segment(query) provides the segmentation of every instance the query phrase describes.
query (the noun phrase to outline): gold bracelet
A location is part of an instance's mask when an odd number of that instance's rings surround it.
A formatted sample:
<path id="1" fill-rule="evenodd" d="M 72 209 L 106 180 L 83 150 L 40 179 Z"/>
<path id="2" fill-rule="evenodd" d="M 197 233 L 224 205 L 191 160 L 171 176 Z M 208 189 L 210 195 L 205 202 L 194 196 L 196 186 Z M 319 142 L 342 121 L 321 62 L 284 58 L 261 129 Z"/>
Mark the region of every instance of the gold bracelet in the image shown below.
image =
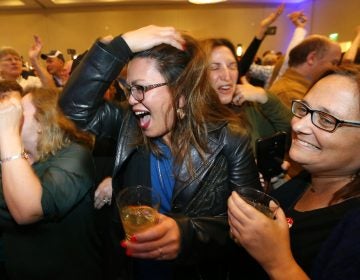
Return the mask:
<path id="1" fill-rule="evenodd" d="M 0 160 L 0 164 L 4 164 L 3 163 L 11 161 L 22 158 L 24 159 L 28 159 L 29 158 L 28 154 L 24 151 L 19 154 L 8 157 L 5 158 Z"/>

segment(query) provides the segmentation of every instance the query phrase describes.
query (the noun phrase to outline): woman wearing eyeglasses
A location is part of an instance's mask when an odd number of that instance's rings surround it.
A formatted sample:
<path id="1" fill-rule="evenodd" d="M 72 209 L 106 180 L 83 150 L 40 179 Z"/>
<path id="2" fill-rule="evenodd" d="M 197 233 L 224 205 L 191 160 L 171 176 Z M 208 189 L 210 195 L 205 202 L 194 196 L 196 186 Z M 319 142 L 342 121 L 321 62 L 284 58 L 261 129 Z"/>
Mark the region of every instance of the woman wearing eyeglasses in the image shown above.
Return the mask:
<path id="1" fill-rule="evenodd" d="M 229 220 L 231 231 L 237 242 L 243 246 L 261 265 L 272 279 L 360 279 L 360 247 L 359 243 L 360 225 L 360 179 L 359 175 L 360 165 L 360 70 L 359 66 L 346 66 L 328 71 L 309 91 L 303 100 L 292 101 L 292 111 L 294 115 L 292 122 L 293 137 L 290 152 L 291 158 L 302 165 L 306 172 L 294 178 L 273 193 L 286 213 L 279 209 L 274 220 L 269 219 L 244 202 L 239 196 L 233 193 L 229 199 Z"/>
<path id="2" fill-rule="evenodd" d="M 150 186 L 161 194 L 160 218 L 158 224 L 143 232 L 135 234 L 127 241 L 122 240 L 124 236 L 115 202 L 111 204 L 114 211 L 112 228 L 113 250 L 119 255 L 111 263 L 112 269 L 123 270 L 125 266 L 121 256 L 131 265 L 130 274 L 123 278 L 128 279 L 226 279 L 226 257 L 229 240 L 227 217 L 227 198 L 235 186 L 260 187 L 256 167 L 249 140 L 237 117 L 221 103 L 207 81 L 206 60 L 197 42 L 189 37 L 182 38 L 173 28 L 149 26 L 112 39 L 97 41 L 72 75 L 65 88 L 61 100 L 62 109 L 82 127 L 98 135 L 113 138 L 117 143 L 112 183 L 114 189 L 113 200 L 123 187 L 135 185 Z M 128 61 L 126 82 L 124 86 L 128 101 L 128 108 L 121 108 L 105 102 L 102 97 L 107 88 Z"/>

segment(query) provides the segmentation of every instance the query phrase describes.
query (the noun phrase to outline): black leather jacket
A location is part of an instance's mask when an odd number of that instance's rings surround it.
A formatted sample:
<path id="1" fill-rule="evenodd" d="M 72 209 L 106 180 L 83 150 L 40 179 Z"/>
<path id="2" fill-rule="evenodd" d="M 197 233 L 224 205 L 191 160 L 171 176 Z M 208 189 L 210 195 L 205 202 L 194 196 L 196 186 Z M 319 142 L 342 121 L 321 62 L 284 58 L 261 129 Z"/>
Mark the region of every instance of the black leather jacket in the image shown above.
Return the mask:
<path id="1" fill-rule="evenodd" d="M 210 264 L 208 262 L 223 256 L 226 245 L 229 241 L 227 217 L 227 199 L 234 186 L 260 188 L 257 170 L 248 137 L 234 132 L 225 124 L 214 126 L 209 125 L 209 132 L 208 143 L 209 151 L 204 161 L 194 148 L 191 153 L 195 176 L 190 177 L 184 164 L 180 169 L 179 180 L 176 180 L 173 192 L 171 216 L 175 219 L 179 226 L 182 234 L 181 252 L 175 263 L 182 265 L 191 265 L 194 278 L 187 274 L 186 278 L 182 278 L 181 273 L 187 271 L 185 268 L 177 272 L 177 279 L 220 279 L 211 274 L 210 277 L 203 276 L 212 270 L 212 265 L 208 265 L 202 269 L 200 263 Z M 132 145 L 133 127 L 137 125 L 132 112 L 103 101 L 103 94 L 132 54 L 128 47 L 121 37 L 117 37 L 108 46 L 97 41 L 72 75 L 61 96 L 60 103 L 66 115 L 70 116 L 79 126 L 100 136 L 112 137 L 117 140 L 117 149 L 113 174 L 113 186 L 120 184 L 122 178 L 132 172 L 124 174 L 124 164 L 142 149 Z M 193 269 L 192 264 L 198 267 Z M 204 275 L 201 271 L 207 271 Z"/>

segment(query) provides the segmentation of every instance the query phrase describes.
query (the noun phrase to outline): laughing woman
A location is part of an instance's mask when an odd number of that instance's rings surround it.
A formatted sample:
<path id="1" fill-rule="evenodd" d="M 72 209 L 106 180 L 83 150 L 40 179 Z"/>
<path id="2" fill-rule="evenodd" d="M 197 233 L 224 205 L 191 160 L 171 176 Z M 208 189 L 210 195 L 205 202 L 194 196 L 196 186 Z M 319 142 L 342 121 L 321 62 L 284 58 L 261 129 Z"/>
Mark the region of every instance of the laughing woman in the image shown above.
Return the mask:
<path id="1" fill-rule="evenodd" d="M 207 82 L 206 61 L 196 41 L 189 37 L 183 38 L 172 28 L 149 26 L 112 39 L 107 38 L 95 43 L 80 66 L 75 70 L 62 95 L 61 102 L 64 111 L 83 128 L 101 136 L 111 137 L 118 141 L 113 179 L 114 197 L 125 186 L 142 184 L 150 186 L 162 194 L 160 222 L 150 229 L 132 236 L 131 240 L 120 242 L 124 236 L 120 229 L 114 230 L 114 247 L 119 255 L 127 255 L 134 269 L 130 272 L 135 279 L 224 279 L 225 275 L 220 268 L 228 241 L 227 198 L 235 186 L 259 187 L 259 181 L 249 140 L 236 115 L 220 103 L 216 94 Z M 128 108 L 120 108 L 104 102 L 102 96 L 110 84 L 129 60 L 126 83 L 128 103 Z M 117 211 L 114 206 L 114 229 L 121 227 Z M 118 261 L 113 266 L 121 267 Z"/>
<path id="2" fill-rule="evenodd" d="M 271 279 L 328 279 L 359 279 L 360 271 L 360 247 L 359 243 L 360 225 L 360 162 L 359 158 L 360 148 L 360 66 L 343 66 L 327 72 L 324 77 L 317 81 L 302 100 L 293 100 L 292 105 L 293 118 L 291 123 L 293 132 L 290 157 L 301 165 L 306 171 L 274 191 L 273 195 L 278 199 L 288 218 L 287 220 L 282 210 L 277 211 L 275 220 L 269 219 L 246 203 L 234 192 L 229 199 L 229 220 L 234 237 L 263 267 Z"/>

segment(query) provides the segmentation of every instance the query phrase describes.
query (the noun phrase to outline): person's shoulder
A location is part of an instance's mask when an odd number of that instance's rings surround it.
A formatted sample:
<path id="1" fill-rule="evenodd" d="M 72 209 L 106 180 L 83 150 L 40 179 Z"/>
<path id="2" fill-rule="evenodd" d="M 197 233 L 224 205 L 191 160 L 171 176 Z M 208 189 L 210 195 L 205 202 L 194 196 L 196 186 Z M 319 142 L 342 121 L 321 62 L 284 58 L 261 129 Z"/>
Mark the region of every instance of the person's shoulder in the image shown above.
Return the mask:
<path id="1" fill-rule="evenodd" d="M 231 153 L 233 152 L 238 153 L 238 151 L 247 151 L 251 152 L 252 151 L 251 144 L 251 136 L 249 131 L 243 127 L 233 126 L 231 124 L 227 124 L 222 130 L 221 137 L 222 135 L 221 140 L 224 146 L 225 150 L 226 150 Z"/>
<path id="2" fill-rule="evenodd" d="M 73 142 L 67 146 L 58 151 L 53 157 L 49 158 L 48 163 L 51 166 L 55 167 L 60 168 L 69 172 L 85 174 L 90 174 L 94 168 L 94 164 L 91 150 L 87 147 L 81 144 Z"/>
<path id="3" fill-rule="evenodd" d="M 59 165 L 67 165 L 69 166 L 73 164 L 76 164 L 76 162 L 81 162 L 85 163 L 89 161 L 90 160 L 91 162 L 92 153 L 91 155 L 91 150 L 87 147 L 81 144 L 75 142 L 71 142 L 70 144 L 62 148 L 55 153 L 49 157 L 48 157 L 46 161 L 49 164 L 54 165 L 52 164 Z"/>
<path id="4" fill-rule="evenodd" d="M 67 149 L 71 151 L 80 151 L 85 152 L 90 151 L 90 149 L 84 145 L 74 141 L 73 142 L 72 141 L 68 147 L 67 145 Z"/>
<path id="5" fill-rule="evenodd" d="M 208 139 L 213 141 L 227 143 L 227 142 L 240 141 L 240 142 L 246 140 L 249 136 L 249 135 L 246 129 L 236 126 L 231 125 L 229 122 L 221 122 L 214 124 L 207 124 L 208 134 Z"/>
<path id="6" fill-rule="evenodd" d="M 285 91 L 288 86 L 288 78 L 283 76 L 281 76 L 272 84 L 268 90 L 268 92 L 270 92 L 275 95 L 276 95 L 280 92 L 281 92 Z"/>

